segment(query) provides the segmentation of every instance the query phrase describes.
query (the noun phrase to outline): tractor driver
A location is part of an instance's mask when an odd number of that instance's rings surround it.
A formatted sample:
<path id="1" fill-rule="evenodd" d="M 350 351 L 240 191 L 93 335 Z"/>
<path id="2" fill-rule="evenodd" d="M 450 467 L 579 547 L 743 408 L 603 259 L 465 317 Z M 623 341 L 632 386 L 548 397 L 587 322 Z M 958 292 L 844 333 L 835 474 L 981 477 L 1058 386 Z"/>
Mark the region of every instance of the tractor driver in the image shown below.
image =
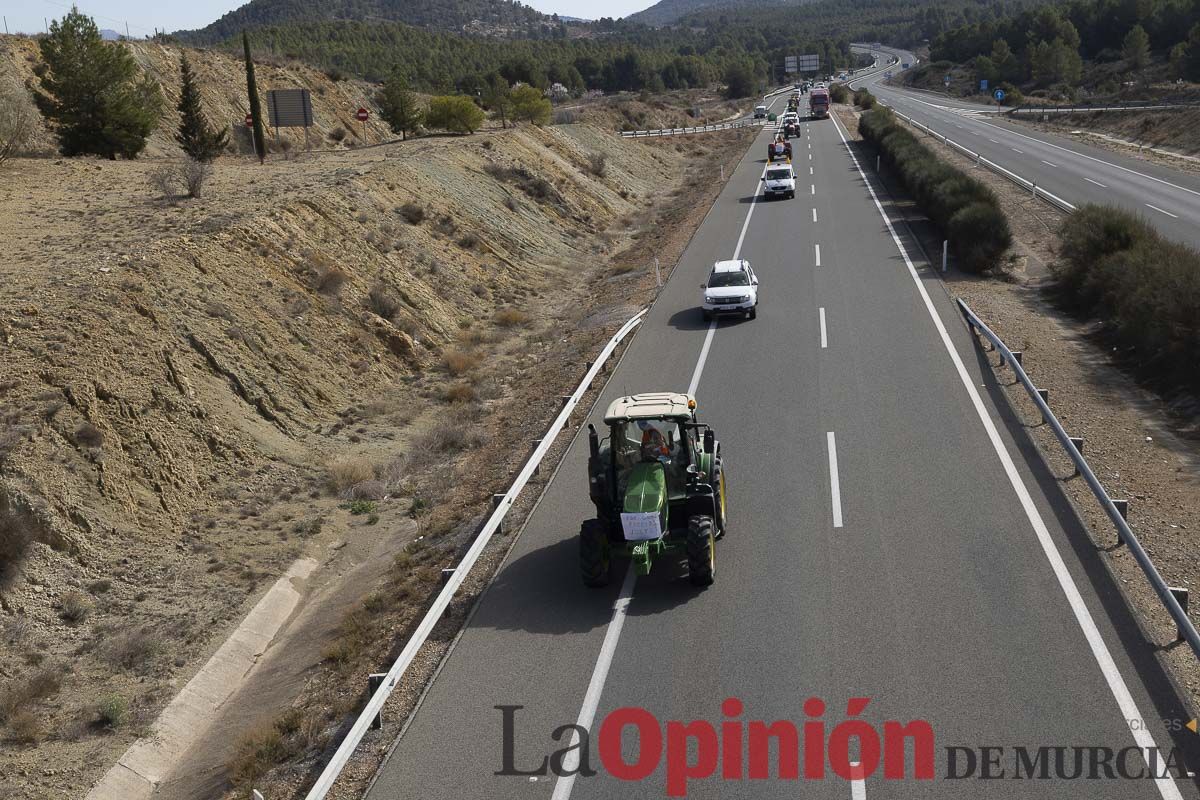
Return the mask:
<path id="1" fill-rule="evenodd" d="M 643 420 L 637 423 L 643 432 L 641 446 L 641 454 L 644 461 L 651 461 L 670 458 L 670 449 L 666 439 L 660 431 L 648 421 Z"/>

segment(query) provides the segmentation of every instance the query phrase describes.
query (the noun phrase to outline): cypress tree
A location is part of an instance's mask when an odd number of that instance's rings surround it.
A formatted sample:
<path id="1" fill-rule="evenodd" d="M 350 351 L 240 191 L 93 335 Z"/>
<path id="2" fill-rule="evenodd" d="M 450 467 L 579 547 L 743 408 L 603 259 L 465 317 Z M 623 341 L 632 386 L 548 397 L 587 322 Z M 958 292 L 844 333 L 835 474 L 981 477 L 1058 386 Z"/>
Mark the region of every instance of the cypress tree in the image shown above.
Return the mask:
<path id="1" fill-rule="evenodd" d="M 181 95 L 178 107 L 181 117 L 179 130 L 175 138 L 186 154 L 197 161 L 208 163 L 215 159 L 224 149 L 228 142 L 228 127 L 218 132 L 210 129 L 203 115 L 200 95 L 186 53 L 181 57 Z"/>
<path id="2" fill-rule="evenodd" d="M 254 64 L 251 57 L 249 41 L 247 33 L 243 30 L 243 41 L 246 67 L 250 112 L 252 119 L 254 146 L 261 163 L 265 161 L 266 147 L 260 100 L 256 83 Z"/>

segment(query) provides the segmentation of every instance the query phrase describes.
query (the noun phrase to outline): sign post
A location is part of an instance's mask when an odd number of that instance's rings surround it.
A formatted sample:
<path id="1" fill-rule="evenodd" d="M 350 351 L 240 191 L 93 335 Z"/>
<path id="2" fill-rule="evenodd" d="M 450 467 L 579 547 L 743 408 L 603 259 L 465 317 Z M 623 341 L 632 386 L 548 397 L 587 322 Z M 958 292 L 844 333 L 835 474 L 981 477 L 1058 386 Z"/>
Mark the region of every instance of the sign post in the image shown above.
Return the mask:
<path id="1" fill-rule="evenodd" d="M 313 113 L 310 92 L 306 89 L 282 89 L 268 91 L 268 108 L 271 125 L 275 128 L 277 139 L 280 127 L 301 127 L 305 128 L 306 150 L 309 142 L 308 130 L 313 124 Z"/>
<path id="2" fill-rule="evenodd" d="M 245 117 L 245 125 L 248 129 L 253 127 L 253 118 L 251 113 L 247 113 Z"/>
<path id="3" fill-rule="evenodd" d="M 356 113 L 356 118 L 362 125 L 362 130 L 363 134 L 362 138 L 365 143 L 366 139 L 366 124 L 369 119 L 369 112 L 365 107 L 360 107 Z"/>
<path id="4" fill-rule="evenodd" d="M 1005 97 L 1005 92 L 1001 89 L 996 89 L 993 95 L 998 104 L 1002 104 Z"/>

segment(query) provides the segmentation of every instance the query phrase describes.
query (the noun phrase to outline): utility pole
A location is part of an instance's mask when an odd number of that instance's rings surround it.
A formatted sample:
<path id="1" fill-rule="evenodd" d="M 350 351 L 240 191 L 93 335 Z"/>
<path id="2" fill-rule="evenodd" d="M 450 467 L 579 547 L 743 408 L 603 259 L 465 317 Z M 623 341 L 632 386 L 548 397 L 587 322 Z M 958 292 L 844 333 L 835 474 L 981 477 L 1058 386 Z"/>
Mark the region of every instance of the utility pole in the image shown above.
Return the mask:
<path id="1" fill-rule="evenodd" d="M 6 16 L 3 19 L 5 31 L 5 34 L 8 35 L 9 33 L 7 26 Z"/>

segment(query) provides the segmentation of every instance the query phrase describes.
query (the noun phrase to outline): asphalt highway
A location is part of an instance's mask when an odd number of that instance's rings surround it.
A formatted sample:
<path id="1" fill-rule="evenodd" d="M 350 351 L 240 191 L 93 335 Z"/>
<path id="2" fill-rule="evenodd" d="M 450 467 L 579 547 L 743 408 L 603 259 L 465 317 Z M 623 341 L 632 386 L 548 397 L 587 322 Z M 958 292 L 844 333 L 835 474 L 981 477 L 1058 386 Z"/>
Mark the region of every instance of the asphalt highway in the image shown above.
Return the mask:
<path id="1" fill-rule="evenodd" d="M 834 739 L 852 698 L 870 698 L 856 714 L 882 735 L 885 721 L 927 721 L 935 736 L 933 780 L 913 778 L 911 741 L 905 779 L 886 779 L 880 770 L 866 777 L 780 778 L 773 747 L 767 779 L 736 778 L 734 767 L 685 783 L 688 798 L 1196 798 L 1192 780 L 1055 778 L 1012 779 L 1015 747 L 1181 748 L 1184 761 L 1200 763 L 1184 710 L 1080 525 L 1010 412 L 985 360 L 903 229 L 892 230 L 834 119 L 809 122 L 793 145 L 798 184 L 795 200 L 758 200 L 766 129 L 736 168 L 607 385 L 592 420 L 618 395 L 657 390 L 695 391 L 700 418 L 716 427 L 729 473 L 730 533 L 718 543 L 714 586 L 692 589 L 684 565 L 659 561 L 649 576 L 634 579 L 619 562 L 612 586 L 598 591 L 582 587 L 577 564 L 579 523 L 593 512 L 587 494 L 586 434 L 580 433 L 366 797 L 372 800 L 455 798 L 573 800 L 668 797 L 666 756 L 640 781 L 620 780 L 602 765 L 598 739 L 601 723 L 621 707 L 642 707 L 661 723 L 752 721 L 824 722 L 824 734 L 804 735 L 804 747 Z M 699 308 L 702 284 L 714 260 L 748 258 L 761 278 L 758 318 L 705 323 Z M 573 741 L 572 722 L 591 730 L 587 762 L 595 776 L 504 775 L 505 719 L 497 706 L 513 706 L 510 767 L 527 771 Z M 949 747 L 970 748 L 979 761 L 972 777 L 948 779 Z M 984 746 L 1003 747 L 1007 779 L 980 779 Z M 618 748 L 629 764 L 639 757 L 631 727 Z M 722 746 L 739 752 L 732 727 Z M 727 697 L 741 700 L 742 710 L 721 707 Z M 869 751 L 852 744 L 854 758 L 869 760 Z M 708 758 L 692 744 L 690 759 Z"/>
<path id="2" fill-rule="evenodd" d="M 849 82 L 852 88 L 866 87 L 884 103 L 1005 168 L 1074 205 L 1091 203 L 1115 205 L 1139 214 L 1170 238 L 1200 248 L 1200 175 L 1174 169 L 1082 143 L 1072 138 L 1045 133 L 1024 125 L 1008 121 L 996 104 L 988 106 L 933 93 L 901 88 L 886 83 L 883 71 Z M 902 63 L 918 64 L 914 54 L 894 48 L 881 48 L 881 63 L 893 56 L 901 62 L 890 67 L 894 75 L 901 71 Z M 865 46 L 854 46 L 857 51 L 870 52 Z"/>

